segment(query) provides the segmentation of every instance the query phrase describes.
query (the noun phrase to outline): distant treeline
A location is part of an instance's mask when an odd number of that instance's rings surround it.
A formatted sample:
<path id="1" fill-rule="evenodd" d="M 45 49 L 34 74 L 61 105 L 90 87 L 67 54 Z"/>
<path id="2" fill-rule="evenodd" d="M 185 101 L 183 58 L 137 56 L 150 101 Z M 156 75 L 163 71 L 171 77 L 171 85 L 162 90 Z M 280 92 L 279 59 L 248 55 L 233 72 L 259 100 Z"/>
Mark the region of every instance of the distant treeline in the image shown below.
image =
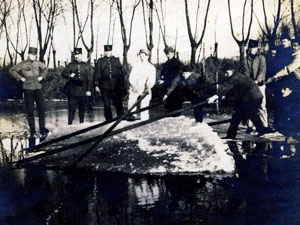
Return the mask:
<path id="1" fill-rule="evenodd" d="M 218 74 L 218 80 L 221 81 L 224 77 L 224 68 L 229 65 L 232 67 L 237 69 L 239 64 L 237 60 L 229 59 L 218 59 L 214 57 L 210 57 L 205 60 L 205 63 L 197 64 L 196 69 L 197 72 L 204 74 L 204 85 L 208 85 L 216 82 L 216 74 Z M 43 86 L 43 91 L 46 99 L 64 99 L 67 97 L 60 91 L 66 82 L 65 78 L 62 78 L 61 73 L 64 67 L 60 67 L 55 69 L 49 69 L 48 74 L 42 82 Z M 21 99 L 23 94 L 21 82 L 17 82 L 14 78 L 12 78 L 8 71 L 10 67 L 3 67 L 0 71 L 0 101 L 4 101 L 8 99 Z M 205 92 L 209 94 L 215 93 L 215 86 L 212 86 L 205 91 Z M 158 78 L 163 64 L 158 64 L 160 65 L 155 65 L 157 69 L 157 76 Z"/>

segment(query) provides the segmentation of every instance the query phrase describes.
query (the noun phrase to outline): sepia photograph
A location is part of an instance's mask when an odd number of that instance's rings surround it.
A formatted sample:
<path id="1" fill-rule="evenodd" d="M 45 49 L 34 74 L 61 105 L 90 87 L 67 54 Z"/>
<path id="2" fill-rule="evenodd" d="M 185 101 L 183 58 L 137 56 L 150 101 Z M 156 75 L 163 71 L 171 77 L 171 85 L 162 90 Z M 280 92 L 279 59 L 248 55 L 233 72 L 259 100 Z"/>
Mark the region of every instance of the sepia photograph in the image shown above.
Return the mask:
<path id="1" fill-rule="evenodd" d="M 0 225 L 174 225 L 300 225 L 300 0 L 1 0 L 0 5 Z"/>

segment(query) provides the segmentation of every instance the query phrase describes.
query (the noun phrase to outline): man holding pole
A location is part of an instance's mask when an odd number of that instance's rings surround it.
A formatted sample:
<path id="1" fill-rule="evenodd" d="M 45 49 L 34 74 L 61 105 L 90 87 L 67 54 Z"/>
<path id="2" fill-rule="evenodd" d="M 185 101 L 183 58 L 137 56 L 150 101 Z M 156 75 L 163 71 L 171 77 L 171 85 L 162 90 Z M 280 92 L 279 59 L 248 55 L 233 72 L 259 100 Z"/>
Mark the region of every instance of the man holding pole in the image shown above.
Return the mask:
<path id="1" fill-rule="evenodd" d="M 228 129 L 226 138 L 230 139 L 234 139 L 236 136 L 240 122 L 244 119 L 250 119 L 256 127 L 257 130 L 260 136 L 266 133 L 274 132 L 273 130 L 265 126 L 260 116 L 259 111 L 260 106 L 262 102 L 263 96 L 258 87 L 256 83 L 251 78 L 240 73 L 235 72 L 230 68 L 226 70 L 225 76 L 229 78 L 226 82 L 224 87 L 220 91 L 218 95 L 213 96 L 208 99 L 208 103 L 213 103 L 219 98 L 223 99 L 231 94 L 236 98 L 235 107 L 234 111 L 230 125 Z"/>
<path id="2" fill-rule="evenodd" d="M 150 53 L 149 51 L 145 49 L 141 49 L 139 52 L 139 60 L 140 61 L 135 64 L 134 64 L 129 76 L 129 84 L 130 86 L 129 93 L 128 108 L 132 108 L 130 107 L 137 101 L 138 97 L 142 95 L 142 93 L 146 91 L 150 93 L 141 101 L 140 106 L 143 108 L 149 106 L 152 94 L 151 95 L 151 90 L 155 83 L 156 79 L 156 69 L 148 60 L 149 55 Z M 141 120 L 148 120 L 149 118 L 149 110 L 141 112 Z M 127 117 L 128 122 L 129 121 L 134 121 L 136 118 L 132 115 Z"/>
<path id="3" fill-rule="evenodd" d="M 299 120 L 300 114 L 300 103 L 299 99 L 300 93 L 299 89 L 300 81 L 300 38 L 296 38 L 292 40 L 292 45 L 294 53 L 292 55 L 293 57 L 292 61 L 281 70 L 277 72 L 274 76 L 269 78 L 265 83 L 270 83 L 281 79 L 286 78 L 284 81 L 280 81 L 281 83 L 281 94 L 280 98 L 276 99 L 278 102 L 278 107 L 275 112 L 274 119 L 274 125 L 276 129 L 280 132 L 286 135 L 295 137 L 300 141 L 300 133 L 299 128 L 300 124 Z"/>
<path id="4" fill-rule="evenodd" d="M 264 55 L 258 53 L 258 41 L 256 40 L 250 39 L 248 45 L 248 49 L 247 54 L 243 63 L 242 73 L 253 79 L 256 84 L 261 83 L 265 81 L 266 71 L 266 60 Z M 262 94 L 263 96 L 261 105 L 259 109 L 259 114 L 261 118 L 261 119 L 266 127 L 268 126 L 268 122 L 266 104 L 265 85 L 261 85 L 260 87 L 259 85 L 259 90 Z M 251 133 L 252 129 L 250 124 L 248 124 L 248 133 Z"/>
<path id="5" fill-rule="evenodd" d="M 179 74 L 174 78 L 172 83 L 170 87 L 168 87 L 167 92 L 163 99 L 164 100 L 167 111 L 172 111 L 174 107 L 178 109 L 182 108 L 183 102 L 187 100 L 190 101 L 193 105 L 197 105 L 199 103 L 204 101 L 206 99 L 198 92 L 201 88 L 203 82 L 201 74 L 192 71 L 191 67 L 186 65 L 183 69 L 183 74 Z M 203 105 L 193 107 L 194 113 L 194 117 L 197 122 L 203 122 Z"/>

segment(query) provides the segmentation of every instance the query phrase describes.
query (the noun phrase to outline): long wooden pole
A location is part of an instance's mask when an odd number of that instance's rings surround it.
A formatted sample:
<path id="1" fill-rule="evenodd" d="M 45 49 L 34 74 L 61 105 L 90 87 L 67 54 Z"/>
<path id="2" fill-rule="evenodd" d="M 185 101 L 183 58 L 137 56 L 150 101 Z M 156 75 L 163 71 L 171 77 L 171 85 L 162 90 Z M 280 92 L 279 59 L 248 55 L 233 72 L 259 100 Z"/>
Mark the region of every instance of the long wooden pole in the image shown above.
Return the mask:
<path id="1" fill-rule="evenodd" d="M 128 109 L 128 112 L 119 117 L 117 121 L 110 126 L 102 135 L 98 136 L 95 142 L 79 157 L 70 165 L 69 169 L 73 168 L 89 154 L 96 148 L 98 144 L 104 140 L 113 130 L 124 118 L 126 118 L 135 107 L 140 104 L 140 103 L 149 93 L 150 92 L 146 91 L 139 97 L 138 98 L 136 102 Z"/>
<path id="2" fill-rule="evenodd" d="M 106 137 L 109 137 L 138 127 L 157 121 L 166 117 L 169 117 L 175 114 L 190 110 L 194 107 L 203 105 L 207 104 L 207 100 L 204 101 L 197 104 L 186 107 L 185 108 L 170 112 L 162 115 L 158 115 L 148 120 L 142 121 L 114 131 L 110 132 Z M 49 151 L 42 153 L 38 155 L 32 156 L 28 158 L 23 159 L 21 162 L 13 162 L 13 164 L 20 163 L 26 163 L 43 158 L 47 156 L 48 156 L 69 150 L 82 145 L 88 144 L 95 141 L 98 138 L 102 136 L 102 135 L 94 137 L 90 138 L 89 138 L 85 140 L 65 146 Z M 217 122 L 212 122 L 215 123 Z"/>
<path id="3" fill-rule="evenodd" d="M 110 120 L 106 121 L 100 123 L 83 129 L 67 134 L 51 140 L 43 142 L 37 145 L 30 148 L 25 149 L 22 151 L 31 152 L 36 152 L 43 147 L 53 144 L 58 142 L 75 136 L 101 127 L 113 122 L 117 120 L 118 119 L 117 117 Z M 130 115 L 132 115 L 140 112 L 145 111 L 163 104 L 163 102 L 159 102 L 157 103 L 156 103 L 147 107 L 145 107 L 130 113 Z"/>

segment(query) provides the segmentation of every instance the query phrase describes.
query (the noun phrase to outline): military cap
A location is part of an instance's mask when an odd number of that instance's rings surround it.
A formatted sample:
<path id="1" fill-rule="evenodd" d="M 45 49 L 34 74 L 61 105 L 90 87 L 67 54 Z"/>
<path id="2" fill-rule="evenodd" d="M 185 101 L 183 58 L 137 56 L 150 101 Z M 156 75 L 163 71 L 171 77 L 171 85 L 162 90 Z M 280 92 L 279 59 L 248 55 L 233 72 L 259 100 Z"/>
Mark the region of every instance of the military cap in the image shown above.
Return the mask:
<path id="1" fill-rule="evenodd" d="M 112 45 L 104 45 L 104 50 L 105 52 L 110 51 L 112 51 Z"/>
<path id="2" fill-rule="evenodd" d="M 82 48 L 74 48 L 73 54 L 75 55 L 82 54 Z"/>
<path id="3" fill-rule="evenodd" d="M 253 48 L 258 47 L 258 40 L 256 40 L 250 39 L 248 43 L 248 48 Z"/>
<path id="4" fill-rule="evenodd" d="M 139 54 L 143 53 L 147 55 L 151 54 L 150 53 L 147 49 L 140 49 Z"/>
<path id="5" fill-rule="evenodd" d="M 172 47 L 168 47 L 168 46 L 164 48 L 164 51 L 166 55 L 170 52 L 175 52 L 174 48 Z"/>
<path id="6" fill-rule="evenodd" d="M 28 54 L 37 55 L 37 48 L 35 47 L 29 47 Z"/>
<path id="7" fill-rule="evenodd" d="M 287 40 L 291 40 L 290 36 L 288 35 L 290 34 L 285 33 L 281 35 L 280 39 L 282 40 L 287 39 Z"/>

